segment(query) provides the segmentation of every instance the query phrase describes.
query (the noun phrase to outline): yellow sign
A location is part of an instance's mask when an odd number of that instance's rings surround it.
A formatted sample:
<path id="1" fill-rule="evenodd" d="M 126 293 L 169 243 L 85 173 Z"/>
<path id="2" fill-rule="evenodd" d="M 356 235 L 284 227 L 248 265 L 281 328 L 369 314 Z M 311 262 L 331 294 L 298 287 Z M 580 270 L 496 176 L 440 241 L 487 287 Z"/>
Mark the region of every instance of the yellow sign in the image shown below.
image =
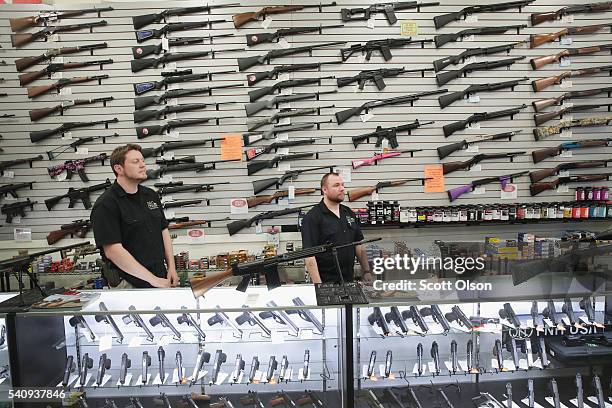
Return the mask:
<path id="1" fill-rule="evenodd" d="M 417 22 L 413 21 L 402 21 L 401 24 L 401 36 L 413 36 L 418 35 L 418 26 Z"/>

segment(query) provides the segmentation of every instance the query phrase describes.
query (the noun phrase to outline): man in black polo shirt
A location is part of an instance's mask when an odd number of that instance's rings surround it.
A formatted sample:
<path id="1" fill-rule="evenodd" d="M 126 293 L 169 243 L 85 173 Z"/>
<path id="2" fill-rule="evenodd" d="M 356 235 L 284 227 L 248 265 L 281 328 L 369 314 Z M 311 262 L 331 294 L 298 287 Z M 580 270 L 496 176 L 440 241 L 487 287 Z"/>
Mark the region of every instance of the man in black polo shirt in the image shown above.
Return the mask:
<path id="1" fill-rule="evenodd" d="M 321 188 L 324 198 L 306 214 L 303 220 L 301 230 L 303 248 L 308 248 L 329 243 L 340 245 L 362 240 L 364 238 L 355 215 L 349 207 L 339 204 L 344 200 L 345 194 L 344 185 L 341 177 L 335 173 L 328 173 L 321 179 Z M 330 282 L 341 282 L 332 254 L 329 252 L 304 259 L 306 268 L 313 283 Z M 357 245 L 338 249 L 338 257 L 344 281 L 352 281 L 354 277 L 354 260 L 356 255 L 360 263 L 363 273 L 364 280 L 371 281 L 372 277 L 363 245 Z"/>
<path id="2" fill-rule="evenodd" d="M 178 277 L 175 267 L 171 239 L 159 197 L 153 190 L 139 184 L 147 178 L 145 162 L 139 145 L 128 144 L 114 150 L 110 157 L 110 164 L 116 176 L 116 182 L 98 198 L 93 207 L 91 214 L 91 219 L 96 245 L 100 248 L 104 261 L 111 261 L 111 267 L 117 269 L 122 280 L 116 288 L 126 288 L 167 287 L 178 285 Z"/>

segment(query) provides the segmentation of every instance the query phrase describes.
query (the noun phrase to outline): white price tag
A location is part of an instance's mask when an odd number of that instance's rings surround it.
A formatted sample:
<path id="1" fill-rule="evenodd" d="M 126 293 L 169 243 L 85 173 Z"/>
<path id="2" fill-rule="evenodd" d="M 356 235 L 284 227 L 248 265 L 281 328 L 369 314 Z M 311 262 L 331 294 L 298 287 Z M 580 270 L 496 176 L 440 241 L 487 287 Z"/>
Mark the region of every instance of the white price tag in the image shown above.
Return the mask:
<path id="1" fill-rule="evenodd" d="M 570 150 L 565 150 L 558 156 L 565 158 L 571 158 L 572 156 L 572 151 Z"/>
<path id="2" fill-rule="evenodd" d="M 479 186 L 475 187 L 472 193 L 476 195 L 481 195 L 486 193 L 486 190 L 484 186 Z"/>
<path id="3" fill-rule="evenodd" d="M 472 172 L 481 172 L 482 170 L 482 168 L 480 164 L 477 164 L 473 166 L 470 168 L 471 173 Z"/>
<path id="4" fill-rule="evenodd" d="M 563 129 L 561 132 L 560 137 L 563 138 L 572 138 L 572 136 L 573 134 L 571 129 Z"/>
<path id="5" fill-rule="evenodd" d="M 72 132 L 68 131 L 63 133 L 61 139 L 62 141 L 67 140 L 71 140 L 72 138 Z"/>
<path id="6" fill-rule="evenodd" d="M 568 170 L 564 170 L 559 172 L 558 177 L 569 177 L 570 173 Z"/>
<path id="7" fill-rule="evenodd" d="M 571 88 L 573 85 L 572 81 L 568 80 L 563 80 L 560 84 L 560 88 Z"/>
<path id="8" fill-rule="evenodd" d="M 469 56 L 471 57 L 466 58 L 464 64 L 469 64 L 474 63 L 478 61 L 478 58 L 474 56 Z"/>
<path id="9" fill-rule="evenodd" d="M 478 153 L 479 151 L 479 146 L 476 144 L 472 144 L 467 146 L 466 152 L 473 153 Z"/>
<path id="10" fill-rule="evenodd" d="M 561 185 L 556 189 L 557 193 L 568 193 L 569 191 L 569 187 L 566 185 Z"/>
<path id="11" fill-rule="evenodd" d="M 285 148 L 279 148 L 277 152 L 275 152 L 279 155 L 288 155 L 289 153 L 289 148 L 287 147 L 283 147 Z"/>
<path id="12" fill-rule="evenodd" d="M 175 212 L 173 211 L 164 211 L 164 214 L 166 219 L 171 218 L 175 218 Z"/>
<path id="13" fill-rule="evenodd" d="M 177 63 L 175 62 L 171 62 L 167 64 L 166 64 L 165 68 L 169 70 L 177 70 Z"/>
<path id="14" fill-rule="evenodd" d="M 357 62 L 362 64 L 365 63 L 366 63 L 366 55 L 364 54 L 359 54 L 357 57 Z"/>
<path id="15" fill-rule="evenodd" d="M 273 21 L 273 19 L 269 17 L 266 17 L 260 24 L 262 28 L 267 29 L 270 27 Z"/>
<path id="16" fill-rule="evenodd" d="M 371 18 L 367 20 L 366 27 L 370 29 L 374 29 L 376 24 L 374 15 Z"/>
<path id="17" fill-rule="evenodd" d="M 63 181 L 67 179 L 67 172 L 63 172 L 61 173 L 55 177 L 55 180 L 59 181 Z"/>
<path id="18" fill-rule="evenodd" d="M 378 192 L 374 191 L 373 193 L 372 191 L 371 197 L 371 201 L 377 201 L 379 200 L 379 196 Z"/>
<path id="19" fill-rule="evenodd" d="M 480 129 L 480 123 L 476 122 L 478 123 L 472 123 L 467 126 L 467 129 Z"/>
<path id="20" fill-rule="evenodd" d="M 159 180 L 160 183 L 169 183 L 173 181 L 173 175 L 169 174 L 164 174 Z"/>
<path id="21" fill-rule="evenodd" d="M 560 45 L 570 45 L 574 42 L 573 41 L 572 37 L 571 37 L 564 36 L 560 38 Z"/>
<path id="22" fill-rule="evenodd" d="M 288 162 L 281 162 L 283 163 L 279 163 L 277 170 L 280 172 L 285 172 L 290 170 L 290 163 Z"/>
<path id="23" fill-rule="evenodd" d="M 479 103 L 480 101 L 480 97 L 477 95 L 471 95 L 467 98 L 467 102 L 470 103 Z"/>
<path id="24" fill-rule="evenodd" d="M 168 51 L 169 49 L 169 42 L 168 38 L 162 38 L 161 42 L 161 46 L 164 51 Z"/>
<path id="25" fill-rule="evenodd" d="M 59 91 L 58 95 L 63 96 L 72 95 L 72 93 L 71 88 L 63 88 Z"/>
<path id="26" fill-rule="evenodd" d="M 174 157 L 174 152 L 165 152 L 161 157 L 161 159 L 166 160 L 173 160 L 175 156 Z"/>
<path id="27" fill-rule="evenodd" d="M 352 178 L 352 172 L 350 167 L 341 167 L 333 169 L 341 176 L 341 177 L 344 183 L 348 183 L 351 182 Z"/>
<path id="28" fill-rule="evenodd" d="M 281 48 L 287 49 L 291 48 L 291 46 L 288 41 L 284 38 L 281 38 L 278 43 Z"/>
<path id="29" fill-rule="evenodd" d="M 168 134 L 169 139 L 170 138 L 177 139 L 179 138 L 179 131 L 177 130 L 171 130 Z"/>
<path id="30" fill-rule="evenodd" d="M 178 100 L 177 98 L 173 98 L 168 100 L 167 101 L 167 105 L 172 106 L 178 106 Z M 169 91 L 173 85 L 177 85 L 176 84 L 172 84 L 170 85 L 169 86 Z M 177 87 L 176 89 L 178 89 Z"/>
<path id="31" fill-rule="evenodd" d="M 278 142 L 279 141 L 288 141 L 289 137 L 289 134 L 287 133 L 279 133 L 276 138 Z"/>
<path id="32" fill-rule="evenodd" d="M 166 22 L 169 23 L 178 23 L 179 21 L 178 15 L 173 15 L 175 16 L 169 16 L 166 18 Z"/>
<path id="33" fill-rule="evenodd" d="M 475 41 L 475 36 L 473 35 L 469 35 L 465 37 L 464 36 L 463 41 L 469 42 L 471 42 Z"/>
<path id="34" fill-rule="evenodd" d="M 31 228 L 15 228 L 14 231 L 14 240 L 17 242 L 28 242 L 32 240 L 32 232 Z"/>
<path id="35" fill-rule="evenodd" d="M 381 149 L 384 151 L 389 148 L 389 143 L 388 139 L 384 138 L 386 139 L 383 139 L 381 145 Z"/>
<path id="36" fill-rule="evenodd" d="M 283 73 L 278 76 L 278 81 L 285 81 L 290 80 L 290 75 L 287 73 Z M 284 119 L 290 119 L 288 118 L 281 118 Z"/>
<path id="37" fill-rule="evenodd" d="M 62 56 L 58 56 L 54 58 L 53 57 L 53 62 L 56 63 L 64 63 L 64 57 Z"/>
<path id="38" fill-rule="evenodd" d="M 257 223 L 255 227 L 255 233 L 258 234 L 262 234 L 262 232 L 263 232 L 261 223 Z"/>
<path id="39" fill-rule="evenodd" d="M 292 185 L 288 187 L 288 200 L 292 200 L 295 199 L 295 186 Z"/>
<path id="40" fill-rule="evenodd" d="M 371 112 L 368 112 L 370 113 L 360 115 L 360 118 L 363 123 L 367 122 L 373 118 L 374 116 L 375 115 Z"/>
<path id="41" fill-rule="evenodd" d="M 278 199 L 278 203 L 276 203 L 280 206 L 287 206 L 289 205 L 289 201 L 287 197 L 282 198 Z"/>
<path id="42" fill-rule="evenodd" d="M 574 16 L 570 14 L 567 14 L 562 16 L 561 21 L 563 23 L 573 23 L 574 21 Z"/>
<path id="43" fill-rule="evenodd" d="M 8 170 L 6 170 L 2 172 L 2 177 L 7 178 L 11 178 L 12 180 L 15 176 L 15 175 L 14 171 Z"/>
<path id="44" fill-rule="evenodd" d="M 76 153 L 78 155 L 88 155 L 89 152 L 87 147 L 78 147 Z"/>
<path id="45" fill-rule="evenodd" d="M 569 67 L 571 64 L 571 59 L 568 57 L 564 57 L 560 59 L 559 64 L 560 67 Z"/>
<path id="46" fill-rule="evenodd" d="M 58 80 L 63 78 L 63 72 L 59 71 L 61 72 L 56 72 L 51 74 L 50 79 L 54 80 Z"/>
<path id="47" fill-rule="evenodd" d="M 166 119 L 169 120 L 173 120 L 177 118 L 177 113 L 175 112 L 170 113 L 166 114 Z"/>
<path id="48" fill-rule="evenodd" d="M 464 21 L 467 24 L 474 23 L 478 22 L 478 16 L 474 14 L 466 16 L 466 17 Z"/>
<path id="49" fill-rule="evenodd" d="M 108 335 L 109 336 L 104 336 L 100 338 L 99 345 L 99 352 L 103 352 L 112 348 L 112 336 Z"/>
<path id="50" fill-rule="evenodd" d="M 54 34 L 48 37 L 48 41 L 53 42 L 58 42 L 60 41 L 60 37 L 59 34 Z"/>

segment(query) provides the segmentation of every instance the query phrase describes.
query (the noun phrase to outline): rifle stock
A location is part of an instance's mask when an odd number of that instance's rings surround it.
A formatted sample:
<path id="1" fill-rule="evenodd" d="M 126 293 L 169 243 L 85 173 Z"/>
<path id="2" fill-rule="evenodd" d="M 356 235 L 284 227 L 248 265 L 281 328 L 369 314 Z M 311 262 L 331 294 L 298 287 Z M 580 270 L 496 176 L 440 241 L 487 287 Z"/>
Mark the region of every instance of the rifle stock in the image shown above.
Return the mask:
<path id="1" fill-rule="evenodd" d="M 254 181 L 253 184 L 254 193 L 257 194 L 260 192 L 265 190 L 273 186 L 277 185 L 277 184 L 279 180 L 278 178 L 269 178 L 267 179 L 263 179 Z"/>
<path id="2" fill-rule="evenodd" d="M 222 283 L 233 276 L 233 271 L 231 267 L 224 271 L 212 274 L 207 274 L 203 277 L 195 277 L 191 278 L 189 282 L 191 287 L 192 292 L 195 298 L 197 298 L 203 295 L 211 289 L 218 285 Z"/>
<path id="3" fill-rule="evenodd" d="M 466 119 L 466 120 L 459 121 L 448 124 L 443 126 L 443 130 L 445 137 L 448 137 L 457 131 L 459 131 L 466 128 L 466 126 L 470 123 L 470 119 Z"/>
<path id="4" fill-rule="evenodd" d="M 551 148 L 546 148 L 533 151 L 532 152 L 533 163 L 537 163 L 546 159 L 546 158 L 553 157 L 557 156 L 558 152 L 558 147 L 549 147 Z"/>
<path id="5" fill-rule="evenodd" d="M 543 13 L 533 13 L 530 18 L 532 27 L 533 26 L 538 25 L 544 22 L 550 21 L 554 21 L 557 19 L 558 13 L 559 12 L 545 12 Z"/>
<path id="6" fill-rule="evenodd" d="M 52 245 L 56 243 L 65 237 L 71 234 L 73 232 L 72 231 L 60 229 L 60 230 L 51 231 L 47 236 L 46 238 L 49 245 Z"/>
<path id="7" fill-rule="evenodd" d="M 276 14 L 285 13 L 302 10 L 305 6 L 297 5 L 292 6 L 275 6 L 265 7 L 258 11 L 254 12 L 249 12 L 241 13 L 237 14 L 232 17 L 234 24 L 235 28 L 239 28 L 250 22 L 258 21 L 259 17 L 264 16 L 264 17 L 269 14 Z"/>
<path id="8" fill-rule="evenodd" d="M 543 90 L 553 85 L 561 84 L 562 80 L 571 76 L 571 71 L 567 71 L 557 75 L 553 76 L 539 79 L 532 81 L 532 87 L 535 93 Z"/>

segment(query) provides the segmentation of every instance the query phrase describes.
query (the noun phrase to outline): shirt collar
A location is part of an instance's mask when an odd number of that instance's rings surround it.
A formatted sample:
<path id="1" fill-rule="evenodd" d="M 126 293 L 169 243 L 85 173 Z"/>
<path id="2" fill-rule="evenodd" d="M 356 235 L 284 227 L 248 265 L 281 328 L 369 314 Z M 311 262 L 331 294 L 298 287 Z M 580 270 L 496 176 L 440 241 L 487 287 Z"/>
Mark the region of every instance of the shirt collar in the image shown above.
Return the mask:
<path id="1" fill-rule="evenodd" d="M 111 187 L 118 196 L 123 198 L 124 197 L 130 196 L 132 194 L 128 194 L 118 183 L 116 179 Z M 139 183 L 137 193 L 134 194 L 140 193 L 141 189 L 141 188 L 140 184 Z"/>
<path id="2" fill-rule="evenodd" d="M 322 198 L 319 204 L 318 204 L 322 212 L 322 213 L 332 215 L 337 218 L 338 218 L 325 204 L 323 199 Z M 345 211 L 344 207 L 346 207 L 344 205 L 340 204 L 339 207 L 339 214 L 341 215 Z"/>

